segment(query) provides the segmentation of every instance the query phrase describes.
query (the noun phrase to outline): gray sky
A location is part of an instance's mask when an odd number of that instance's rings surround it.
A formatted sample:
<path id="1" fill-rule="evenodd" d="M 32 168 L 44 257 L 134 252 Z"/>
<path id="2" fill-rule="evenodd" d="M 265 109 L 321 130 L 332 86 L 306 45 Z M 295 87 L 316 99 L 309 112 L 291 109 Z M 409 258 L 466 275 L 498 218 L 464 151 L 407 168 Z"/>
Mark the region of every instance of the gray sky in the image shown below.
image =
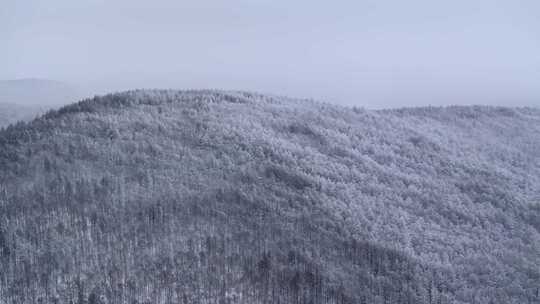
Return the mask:
<path id="1" fill-rule="evenodd" d="M 66 81 L 87 87 L 95 92 L 145 87 L 174 88 L 217 88 L 250 90 L 303 97 L 311 97 L 337 103 L 375 108 L 402 106 L 456 104 L 540 105 L 540 0 L 406 0 L 333 1 L 301 0 L 231 0 L 227 1 L 193 0 L 0 0 L 0 79 L 36 77 Z"/>

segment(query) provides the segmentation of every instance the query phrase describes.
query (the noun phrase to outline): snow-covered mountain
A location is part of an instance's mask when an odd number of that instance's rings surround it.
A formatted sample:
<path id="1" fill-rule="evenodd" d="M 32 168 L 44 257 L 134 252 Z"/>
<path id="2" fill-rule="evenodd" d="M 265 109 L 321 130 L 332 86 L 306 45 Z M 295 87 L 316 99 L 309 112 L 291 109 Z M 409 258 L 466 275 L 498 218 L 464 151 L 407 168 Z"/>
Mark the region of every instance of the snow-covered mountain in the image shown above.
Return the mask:
<path id="1" fill-rule="evenodd" d="M 312 303 L 540 303 L 540 110 L 524 108 L 472 107 L 421 108 L 373 111 L 245 92 L 200 91 L 132 91 L 85 100 L 0 132 L 0 270 L 0 299 L 7 303 Z"/>

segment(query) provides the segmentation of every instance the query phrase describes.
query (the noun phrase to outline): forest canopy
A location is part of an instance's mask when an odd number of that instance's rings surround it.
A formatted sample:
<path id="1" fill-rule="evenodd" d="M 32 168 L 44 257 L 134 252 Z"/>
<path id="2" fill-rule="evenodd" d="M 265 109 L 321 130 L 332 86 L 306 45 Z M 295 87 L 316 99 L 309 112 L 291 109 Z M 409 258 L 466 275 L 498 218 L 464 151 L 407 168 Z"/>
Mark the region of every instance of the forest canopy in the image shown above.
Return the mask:
<path id="1" fill-rule="evenodd" d="M 91 98 L 53 111 L 29 122 L 12 125 L 0 130 L 0 303 L 466 303 L 540 303 L 540 110 L 531 108 L 469 107 L 431 107 L 374 111 L 249 92 L 137 90 Z"/>

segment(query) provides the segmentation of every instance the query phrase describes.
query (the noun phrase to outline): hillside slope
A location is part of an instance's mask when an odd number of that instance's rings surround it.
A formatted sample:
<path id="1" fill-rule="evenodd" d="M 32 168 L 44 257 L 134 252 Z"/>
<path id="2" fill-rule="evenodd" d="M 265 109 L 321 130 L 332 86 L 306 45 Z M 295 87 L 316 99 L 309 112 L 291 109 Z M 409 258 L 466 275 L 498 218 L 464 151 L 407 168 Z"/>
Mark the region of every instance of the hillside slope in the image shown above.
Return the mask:
<path id="1" fill-rule="evenodd" d="M 6 303 L 262 303 L 540 303 L 540 110 L 484 107 L 454 107 L 369 111 L 249 93 L 208 91 L 131 91 L 87 100 L 53 111 L 27 124 L 12 126 L 0 132 L 0 270 L 0 298 Z"/>

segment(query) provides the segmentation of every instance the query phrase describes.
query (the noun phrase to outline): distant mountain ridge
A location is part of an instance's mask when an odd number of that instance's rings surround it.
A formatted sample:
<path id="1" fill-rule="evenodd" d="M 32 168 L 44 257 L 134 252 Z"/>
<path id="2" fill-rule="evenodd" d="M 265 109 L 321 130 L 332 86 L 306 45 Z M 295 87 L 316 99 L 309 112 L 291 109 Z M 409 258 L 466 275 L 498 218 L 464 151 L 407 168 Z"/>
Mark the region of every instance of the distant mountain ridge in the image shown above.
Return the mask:
<path id="1" fill-rule="evenodd" d="M 26 121 L 30 120 L 34 118 L 39 114 L 45 113 L 38 108 L 36 108 L 29 106 L 22 106 L 13 104 L 9 104 L 5 103 L 4 104 L 0 103 L 0 128 L 19 121 Z"/>
<path id="2" fill-rule="evenodd" d="M 46 112 L 47 110 L 65 105 L 81 99 L 83 96 L 80 91 L 73 86 L 62 82 L 51 80 L 30 78 L 28 79 L 6 80 L 0 81 L 0 127 L 6 126 L 17 121 L 26 121 Z"/>
<path id="3" fill-rule="evenodd" d="M 40 301 L 63 303 L 403 303 L 539 303 L 540 295 L 540 110 L 529 108 L 471 107 L 420 108 L 373 111 L 245 92 L 138 90 L 92 98 L 54 110 L 32 121 L 0 130 L 0 270 L 0 298 L 9 303 L 35 303 Z"/>
<path id="4" fill-rule="evenodd" d="M 55 106 L 59 106 L 71 103 L 82 98 L 83 96 L 80 91 L 74 86 L 58 81 L 45 79 L 29 78 L 27 79 L 6 80 L 0 81 L 0 103 L 5 103 L 30 106 L 40 106 L 44 107 Z"/>

